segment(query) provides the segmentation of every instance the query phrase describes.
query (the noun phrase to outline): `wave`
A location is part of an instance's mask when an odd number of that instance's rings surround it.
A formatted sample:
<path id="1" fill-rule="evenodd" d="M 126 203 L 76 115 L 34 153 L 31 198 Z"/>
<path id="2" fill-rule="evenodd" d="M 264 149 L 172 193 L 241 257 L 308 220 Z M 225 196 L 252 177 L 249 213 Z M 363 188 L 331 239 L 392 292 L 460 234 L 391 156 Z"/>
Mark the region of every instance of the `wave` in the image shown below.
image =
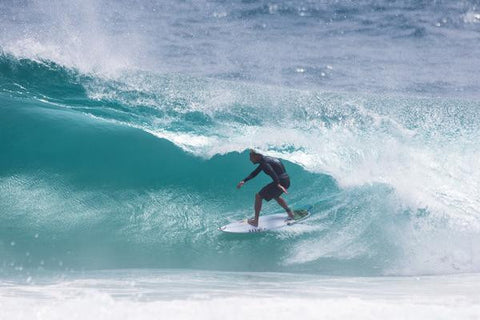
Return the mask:
<path id="1" fill-rule="evenodd" d="M 418 274 L 480 271 L 479 251 L 474 247 L 480 236 L 480 207 L 477 197 L 479 177 L 474 165 L 479 153 L 477 102 L 464 100 L 368 96 L 295 90 L 283 88 L 135 71 L 111 78 L 88 74 L 47 61 L 37 61 L 4 55 L 0 59 L 0 223 L 0 254 L 4 273 L 14 270 L 152 267 L 255 271 L 302 271 L 326 274 Z M 283 159 L 293 180 L 288 200 L 292 206 L 314 205 L 314 215 L 306 222 L 275 233 L 245 237 L 220 235 L 216 228 L 231 221 L 250 215 L 254 193 L 269 179 L 260 176 L 239 192 L 234 185 L 254 168 L 248 161 L 246 151 L 250 146 Z M 278 212 L 275 204 L 267 204 L 264 212 Z"/>

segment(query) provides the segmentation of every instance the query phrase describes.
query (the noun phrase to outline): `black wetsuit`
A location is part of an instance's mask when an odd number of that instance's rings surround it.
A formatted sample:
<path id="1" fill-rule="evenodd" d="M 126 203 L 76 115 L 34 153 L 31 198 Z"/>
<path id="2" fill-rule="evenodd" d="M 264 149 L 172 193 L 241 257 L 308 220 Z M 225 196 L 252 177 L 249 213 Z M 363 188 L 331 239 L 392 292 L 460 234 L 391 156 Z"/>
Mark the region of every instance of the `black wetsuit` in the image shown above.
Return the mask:
<path id="1" fill-rule="evenodd" d="M 273 182 L 267 185 L 260 190 L 259 195 L 268 202 L 273 198 L 278 198 L 283 192 L 278 186 L 279 183 L 286 189 L 288 189 L 290 185 L 290 180 L 285 168 L 280 160 L 272 157 L 262 156 L 258 167 L 247 177 L 243 181 L 245 182 L 257 176 L 262 170 L 268 175 L 272 178 Z"/>

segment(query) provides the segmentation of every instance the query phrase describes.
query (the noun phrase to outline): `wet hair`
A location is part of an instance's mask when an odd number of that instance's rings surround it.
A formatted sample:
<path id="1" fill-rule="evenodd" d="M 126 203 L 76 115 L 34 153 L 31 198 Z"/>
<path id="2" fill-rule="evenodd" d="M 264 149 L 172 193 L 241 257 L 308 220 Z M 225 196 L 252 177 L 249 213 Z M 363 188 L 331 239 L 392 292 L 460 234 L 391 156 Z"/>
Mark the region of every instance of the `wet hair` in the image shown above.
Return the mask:
<path id="1" fill-rule="evenodd" d="M 257 152 L 253 149 L 250 149 L 250 155 L 258 156 L 262 156 L 263 155 Z"/>

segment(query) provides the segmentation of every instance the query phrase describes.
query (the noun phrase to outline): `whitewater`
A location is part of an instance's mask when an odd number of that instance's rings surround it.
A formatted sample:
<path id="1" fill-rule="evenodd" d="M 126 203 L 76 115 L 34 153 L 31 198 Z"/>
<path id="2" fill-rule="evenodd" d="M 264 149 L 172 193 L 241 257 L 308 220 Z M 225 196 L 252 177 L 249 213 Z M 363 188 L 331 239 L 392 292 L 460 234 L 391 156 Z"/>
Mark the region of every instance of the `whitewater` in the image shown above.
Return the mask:
<path id="1" fill-rule="evenodd" d="M 262 317 L 268 319 L 348 319 L 480 319 L 480 127 L 480 4 L 476 1 L 288 1 L 284 0 L 214 1 L 198 0 L 176 1 L 75 1 L 9 0 L 0 2 L 0 319 L 233 319 Z M 237 191 L 236 184 L 255 168 L 248 160 L 248 148 L 282 159 L 292 181 L 286 200 L 294 208 L 312 205 L 312 217 L 300 223 L 266 234 L 232 235 L 219 233 L 219 226 L 253 215 L 254 195 L 270 178 L 262 174 Z M 262 214 L 282 212 L 276 203 L 264 203 Z"/>

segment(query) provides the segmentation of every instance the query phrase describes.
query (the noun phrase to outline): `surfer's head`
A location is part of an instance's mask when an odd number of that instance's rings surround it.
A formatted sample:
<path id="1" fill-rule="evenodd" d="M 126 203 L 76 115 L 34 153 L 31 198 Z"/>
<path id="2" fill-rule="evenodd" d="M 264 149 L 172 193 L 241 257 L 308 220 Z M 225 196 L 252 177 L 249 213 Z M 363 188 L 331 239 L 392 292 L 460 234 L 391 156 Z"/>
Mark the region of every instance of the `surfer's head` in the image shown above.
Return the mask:
<path id="1" fill-rule="evenodd" d="M 262 154 L 261 154 L 257 152 L 253 149 L 250 149 L 250 161 L 255 164 L 260 162 L 261 158 L 262 158 Z"/>

